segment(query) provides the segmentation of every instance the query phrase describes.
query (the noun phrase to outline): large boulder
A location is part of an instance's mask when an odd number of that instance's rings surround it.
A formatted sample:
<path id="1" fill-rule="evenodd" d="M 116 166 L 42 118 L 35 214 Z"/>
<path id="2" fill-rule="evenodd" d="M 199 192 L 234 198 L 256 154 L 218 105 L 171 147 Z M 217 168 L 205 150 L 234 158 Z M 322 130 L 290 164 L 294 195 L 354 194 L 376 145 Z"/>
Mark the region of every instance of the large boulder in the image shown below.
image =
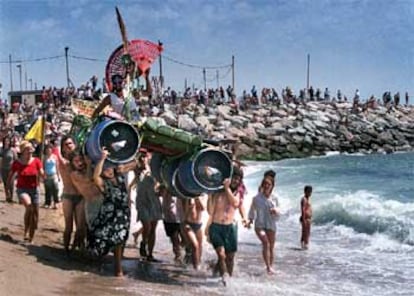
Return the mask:
<path id="1" fill-rule="evenodd" d="M 176 127 L 178 126 L 178 119 L 174 113 L 171 110 L 167 110 L 161 114 L 160 117 L 164 119 L 167 124 L 171 126 Z"/>
<path id="2" fill-rule="evenodd" d="M 186 131 L 192 132 L 197 130 L 198 129 L 198 125 L 197 124 L 189 115 L 185 114 L 178 116 L 178 128 L 182 129 Z"/>

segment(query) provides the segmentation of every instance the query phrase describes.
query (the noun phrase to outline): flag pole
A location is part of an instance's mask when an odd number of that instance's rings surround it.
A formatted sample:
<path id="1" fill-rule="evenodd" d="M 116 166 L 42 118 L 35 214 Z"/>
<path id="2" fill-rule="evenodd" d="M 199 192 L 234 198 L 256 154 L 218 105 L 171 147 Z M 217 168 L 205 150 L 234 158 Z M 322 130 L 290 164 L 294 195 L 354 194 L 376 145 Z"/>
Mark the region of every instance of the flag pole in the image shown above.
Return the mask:
<path id="1" fill-rule="evenodd" d="M 44 147 L 46 131 L 46 106 L 43 106 L 41 121 L 41 132 L 42 138 L 41 136 L 40 151 L 40 159 L 43 163 L 44 153 Z"/>

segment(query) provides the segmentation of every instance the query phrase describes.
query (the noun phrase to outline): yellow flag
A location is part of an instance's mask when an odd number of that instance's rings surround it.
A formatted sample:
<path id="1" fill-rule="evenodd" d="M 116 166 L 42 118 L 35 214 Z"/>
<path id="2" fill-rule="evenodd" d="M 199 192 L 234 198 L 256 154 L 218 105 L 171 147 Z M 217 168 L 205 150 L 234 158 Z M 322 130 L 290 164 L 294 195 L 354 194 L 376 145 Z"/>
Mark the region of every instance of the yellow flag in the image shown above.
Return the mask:
<path id="1" fill-rule="evenodd" d="M 41 117 L 39 117 L 36 121 L 35 123 L 30 129 L 25 136 L 24 139 L 27 140 L 35 139 L 37 142 L 38 143 L 42 143 L 43 141 L 43 118 Z"/>

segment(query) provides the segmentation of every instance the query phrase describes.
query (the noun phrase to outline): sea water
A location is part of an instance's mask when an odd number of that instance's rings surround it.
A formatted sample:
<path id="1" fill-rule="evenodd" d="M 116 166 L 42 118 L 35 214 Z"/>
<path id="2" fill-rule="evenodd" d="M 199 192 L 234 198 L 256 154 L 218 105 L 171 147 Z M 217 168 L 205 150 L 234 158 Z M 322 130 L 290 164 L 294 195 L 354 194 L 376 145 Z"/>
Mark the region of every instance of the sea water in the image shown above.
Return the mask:
<path id="1" fill-rule="evenodd" d="M 248 295 L 266 293 L 288 295 L 413 295 L 414 287 L 414 152 L 388 155 L 379 154 L 371 155 L 331 155 L 327 157 L 285 160 L 277 162 L 250 162 L 246 168 L 245 182 L 248 189 L 248 199 L 255 194 L 265 171 L 271 168 L 277 172 L 275 193 L 278 195 L 283 214 L 278 224 L 275 268 L 277 272 L 275 276 L 268 276 L 264 273 L 260 246 L 253 231 L 240 230 L 239 235 L 238 269 L 241 274 L 239 278 L 233 279 L 233 291 L 235 295 Z M 314 186 L 311 201 L 313 208 L 313 217 L 309 251 L 300 251 L 300 202 L 305 184 Z"/>
<path id="2" fill-rule="evenodd" d="M 214 262 L 216 256 L 211 246 L 206 242 L 203 247 L 203 271 L 197 273 L 190 267 L 174 266 L 171 248 L 168 243 L 161 246 L 156 244 L 156 257 L 162 259 L 163 263 L 148 263 L 135 260 L 124 260 L 123 265 L 128 274 L 127 279 L 121 282 L 100 279 L 91 291 L 99 291 L 100 295 L 306 295 L 350 295 L 354 296 L 371 295 L 413 295 L 414 287 L 414 152 L 388 155 L 346 155 L 332 154 L 325 157 L 285 160 L 274 162 L 246 162 L 244 181 L 248 191 L 244 202 L 247 211 L 265 172 L 269 168 L 277 171 L 275 192 L 278 197 L 282 213 L 278 223 L 275 253 L 275 275 L 267 275 L 261 253 L 261 245 L 252 228 L 248 230 L 239 225 L 239 241 L 234 275 L 226 287 L 222 286 L 218 278 L 213 278 L 206 262 Z M 309 251 L 300 250 L 300 202 L 305 184 L 314 186 L 311 201 L 313 209 L 313 216 Z M 162 223 L 158 224 L 157 243 L 165 237 Z M 112 272 L 110 264 L 108 273 Z"/>

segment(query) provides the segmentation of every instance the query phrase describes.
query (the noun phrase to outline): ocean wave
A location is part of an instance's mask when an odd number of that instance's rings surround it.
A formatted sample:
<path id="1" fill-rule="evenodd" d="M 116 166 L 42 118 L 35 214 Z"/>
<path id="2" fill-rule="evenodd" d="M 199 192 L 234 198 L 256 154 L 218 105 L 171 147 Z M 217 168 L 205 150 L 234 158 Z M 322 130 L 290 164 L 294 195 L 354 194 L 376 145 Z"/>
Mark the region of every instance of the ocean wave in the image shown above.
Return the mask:
<path id="1" fill-rule="evenodd" d="M 342 225 L 350 228 L 359 233 L 363 233 L 374 236 L 378 234 L 382 234 L 401 243 L 407 244 L 413 246 L 414 244 L 414 203 L 403 203 L 393 200 L 382 200 L 381 197 L 366 191 L 357 191 L 357 192 L 335 197 L 319 204 L 318 207 L 314 207 L 314 214 L 313 221 L 315 225 L 323 225 L 327 224 Z"/>

